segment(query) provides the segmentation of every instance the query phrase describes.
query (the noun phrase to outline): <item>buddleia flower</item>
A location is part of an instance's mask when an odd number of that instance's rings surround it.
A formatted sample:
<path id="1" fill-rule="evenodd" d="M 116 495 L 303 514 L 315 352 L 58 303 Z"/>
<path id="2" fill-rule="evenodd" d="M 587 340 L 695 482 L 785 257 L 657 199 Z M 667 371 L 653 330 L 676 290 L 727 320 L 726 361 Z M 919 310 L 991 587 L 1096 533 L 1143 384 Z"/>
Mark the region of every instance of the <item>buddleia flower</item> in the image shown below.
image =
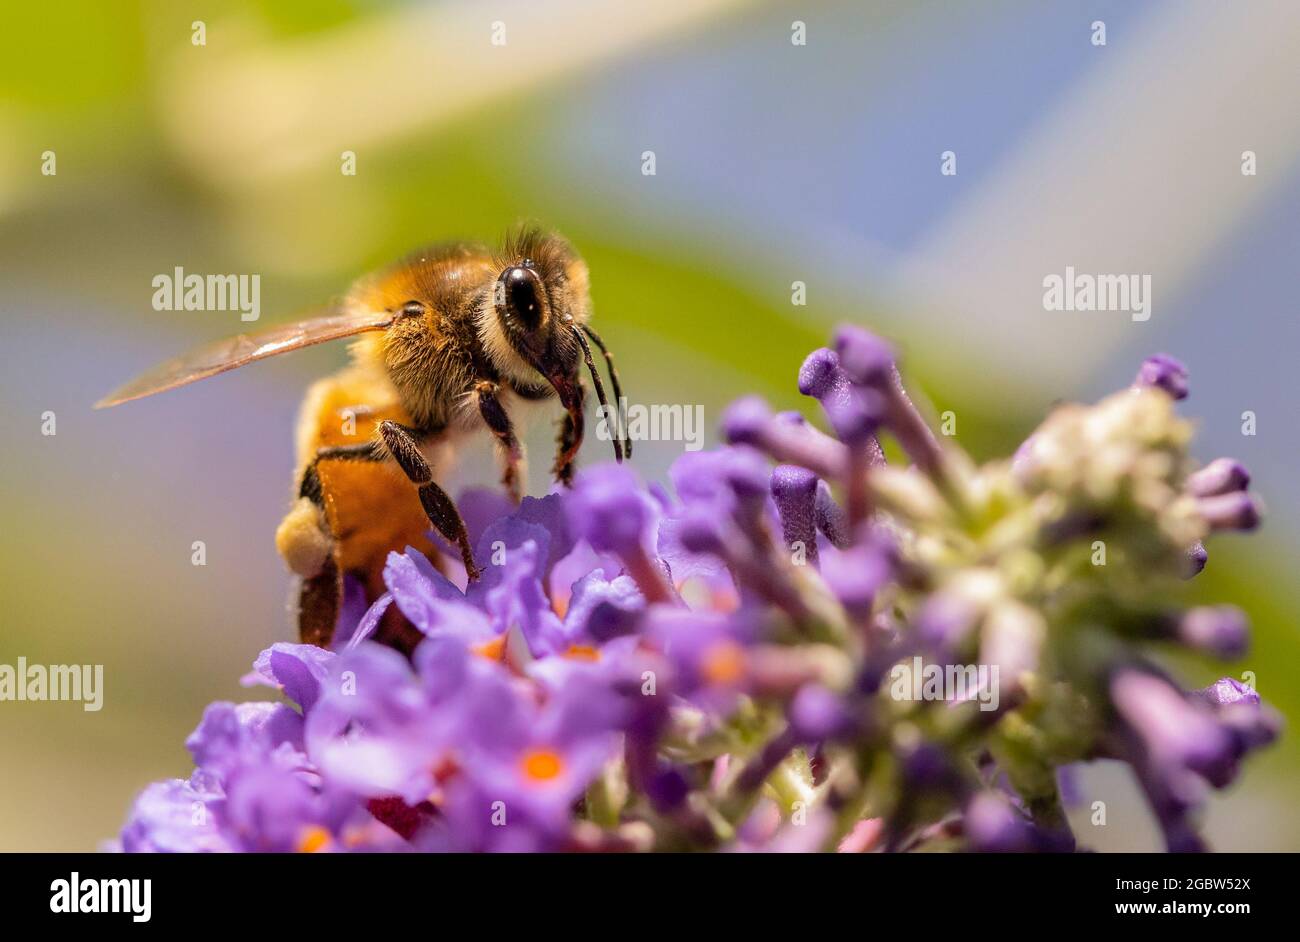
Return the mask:
<path id="1" fill-rule="evenodd" d="M 851 324 L 806 358 L 795 381 L 819 418 L 772 410 L 760 397 L 741 398 L 721 416 L 722 447 L 681 456 L 669 473 L 670 488 L 644 482 L 625 464 L 582 469 L 569 488 L 513 506 L 502 494 L 476 489 L 460 500 L 484 576 L 462 589 L 454 551 L 390 553 L 383 575 L 387 591 L 369 608 L 349 592 L 331 650 L 281 642 L 259 654 L 244 682 L 280 696 L 280 701 L 212 704 L 187 742 L 196 766 L 188 778 L 154 784 L 139 795 L 119 839 L 124 851 L 946 850 L 1056 852 L 1076 849 L 1061 791 L 1080 763 L 1108 758 L 1130 765 L 1170 850 L 1201 850 L 1196 818 L 1207 792 L 1231 784 L 1251 752 L 1278 737 L 1281 722 L 1253 689 L 1229 677 L 1191 692 L 1159 666 L 1159 651 L 1174 646 L 1225 660 L 1248 650 L 1246 616 L 1232 605 L 1181 606 L 1182 583 L 1205 567 L 1215 534 L 1257 527 L 1263 512 L 1245 467 L 1226 457 L 1198 467 L 1188 454 L 1194 428 L 1175 408 L 1188 394 L 1188 370 L 1166 354 L 1143 362 L 1132 385 L 1092 405 L 1059 405 L 1009 458 L 981 464 L 932 430 L 906 390 L 892 346 Z M 420 639 L 409 654 L 376 643 L 379 620 L 401 616 Z M 886 462 L 883 439 L 898 443 L 905 463 Z"/>

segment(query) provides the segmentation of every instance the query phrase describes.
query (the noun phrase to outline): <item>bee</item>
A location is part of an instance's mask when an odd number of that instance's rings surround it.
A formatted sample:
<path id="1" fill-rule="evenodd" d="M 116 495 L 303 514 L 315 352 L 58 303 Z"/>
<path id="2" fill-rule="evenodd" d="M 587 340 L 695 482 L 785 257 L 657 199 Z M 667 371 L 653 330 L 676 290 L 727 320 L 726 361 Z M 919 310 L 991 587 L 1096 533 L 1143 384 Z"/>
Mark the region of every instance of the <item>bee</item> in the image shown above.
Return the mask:
<path id="1" fill-rule="evenodd" d="M 371 603 L 384 591 L 382 572 L 388 553 L 410 546 L 432 554 L 429 525 L 459 551 L 470 582 L 480 577 L 462 515 L 437 480 L 468 437 L 492 435 L 503 486 L 516 503 L 522 498 L 526 455 L 511 414 L 521 406 L 557 401 L 563 410 L 552 473 L 567 487 L 584 434 L 582 366 L 586 367 L 609 429 L 616 426 L 588 340 L 603 354 L 616 403 L 623 397 L 612 354 L 589 324 L 591 309 L 588 266 L 560 235 L 523 227 L 507 237 L 499 253 L 472 243 L 446 244 L 418 252 L 386 270 L 360 279 L 342 301 L 321 315 L 212 343 L 158 365 L 95 404 L 104 408 L 180 387 L 257 361 L 332 340 L 355 337 L 350 365 L 310 386 L 301 408 L 296 433 L 297 466 L 293 504 L 276 531 L 277 550 L 298 578 L 297 618 L 300 640 L 324 647 L 330 644 L 342 602 L 345 573 L 361 580 Z M 406 649 L 416 640 L 393 606 L 381 624 L 377 639 Z M 631 443 L 623 428 L 610 435 L 616 460 L 631 456 Z"/>

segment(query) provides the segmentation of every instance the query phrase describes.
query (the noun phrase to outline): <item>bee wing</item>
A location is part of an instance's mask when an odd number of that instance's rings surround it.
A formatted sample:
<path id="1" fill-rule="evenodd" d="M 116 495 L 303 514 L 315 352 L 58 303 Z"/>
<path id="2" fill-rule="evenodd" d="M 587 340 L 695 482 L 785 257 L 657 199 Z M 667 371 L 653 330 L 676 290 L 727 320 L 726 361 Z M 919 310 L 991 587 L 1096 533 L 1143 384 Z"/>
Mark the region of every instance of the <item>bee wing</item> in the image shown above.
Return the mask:
<path id="1" fill-rule="evenodd" d="M 267 358 L 317 344 L 387 327 L 394 321 L 394 314 L 387 311 L 351 311 L 331 314 L 268 327 L 262 330 L 212 342 L 164 362 L 121 387 L 95 404 L 97 410 L 172 389 Z"/>

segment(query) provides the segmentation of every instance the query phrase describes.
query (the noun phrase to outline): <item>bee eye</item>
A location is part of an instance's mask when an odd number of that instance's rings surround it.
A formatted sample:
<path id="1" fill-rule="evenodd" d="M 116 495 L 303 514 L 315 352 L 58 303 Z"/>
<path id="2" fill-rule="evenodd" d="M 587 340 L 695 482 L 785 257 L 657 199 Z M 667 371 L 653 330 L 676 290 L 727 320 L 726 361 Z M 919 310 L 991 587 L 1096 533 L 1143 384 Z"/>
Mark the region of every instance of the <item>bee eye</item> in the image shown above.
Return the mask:
<path id="1" fill-rule="evenodd" d="M 517 266 L 506 269 L 499 278 L 500 295 L 508 311 L 528 330 L 535 330 L 539 325 L 541 318 L 540 280 L 531 268 Z"/>
<path id="2" fill-rule="evenodd" d="M 425 313 L 425 307 L 420 301 L 407 301 L 400 310 L 399 316 L 403 318 L 419 317 Z"/>

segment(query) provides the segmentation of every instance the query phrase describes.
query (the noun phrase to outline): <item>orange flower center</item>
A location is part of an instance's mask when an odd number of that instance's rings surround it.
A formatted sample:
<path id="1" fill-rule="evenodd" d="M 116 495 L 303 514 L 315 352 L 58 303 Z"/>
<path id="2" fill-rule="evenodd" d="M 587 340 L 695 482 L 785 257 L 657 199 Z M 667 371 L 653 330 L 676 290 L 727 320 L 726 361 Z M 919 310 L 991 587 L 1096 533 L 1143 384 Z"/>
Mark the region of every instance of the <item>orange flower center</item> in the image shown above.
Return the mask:
<path id="1" fill-rule="evenodd" d="M 537 748 L 528 751 L 521 760 L 521 766 L 525 776 L 535 782 L 546 782 L 554 779 L 560 775 L 564 767 L 563 758 L 553 750 L 545 748 Z"/>
<path id="2" fill-rule="evenodd" d="M 330 832 L 322 826 L 314 825 L 304 829 L 298 841 L 297 850 L 301 853 L 312 853 L 319 852 L 327 846 L 330 840 Z"/>
<path id="3" fill-rule="evenodd" d="M 712 645 L 705 652 L 701 660 L 700 670 L 703 677 L 710 684 L 726 686 L 736 684 L 743 677 L 745 669 L 745 651 L 739 644 L 730 640 L 723 640 Z"/>
<path id="4" fill-rule="evenodd" d="M 577 644 L 573 644 L 564 652 L 563 656 L 569 659 L 595 662 L 600 660 L 600 654 L 598 650 L 592 646 Z"/>
<path id="5" fill-rule="evenodd" d="M 499 661 L 503 661 L 505 652 L 506 636 L 502 634 L 488 641 L 472 647 L 473 652 L 490 660 Z"/>

